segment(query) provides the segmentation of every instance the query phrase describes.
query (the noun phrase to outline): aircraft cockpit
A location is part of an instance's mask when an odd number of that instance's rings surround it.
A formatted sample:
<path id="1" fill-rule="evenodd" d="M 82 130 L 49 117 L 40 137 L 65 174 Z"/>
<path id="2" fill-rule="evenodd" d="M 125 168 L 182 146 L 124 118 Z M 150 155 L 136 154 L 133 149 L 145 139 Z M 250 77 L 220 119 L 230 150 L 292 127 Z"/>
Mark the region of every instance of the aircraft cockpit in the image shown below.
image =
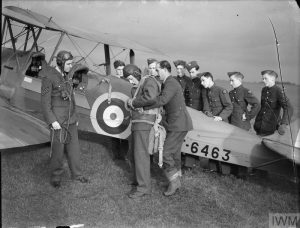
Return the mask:
<path id="1" fill-rule="evenodd" d="M 35 77 L 39 77 L 39 73 L 42 69 L 42 62 L 45 61 L 45 54 L 44 54 L 40 52 L 36 52 L 38 53 L 33 53 L 31 58 L 31 62 L 28 68 L 25 73 L 26 76 Z"/>

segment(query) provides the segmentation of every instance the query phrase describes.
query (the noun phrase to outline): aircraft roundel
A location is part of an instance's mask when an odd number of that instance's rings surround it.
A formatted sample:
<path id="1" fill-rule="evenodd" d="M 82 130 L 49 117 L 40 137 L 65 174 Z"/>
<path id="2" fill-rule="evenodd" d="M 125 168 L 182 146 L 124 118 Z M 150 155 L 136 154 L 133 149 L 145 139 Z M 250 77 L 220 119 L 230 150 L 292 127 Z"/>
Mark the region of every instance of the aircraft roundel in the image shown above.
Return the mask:
<path id="1" fill-rule="evenodd" d="M 97 98 L 93 104 L 91 111 L 90 118 L 91 116 L 91 122 L 95 131 L 99 134 L 101 134 L 115 137 L 125 139 L 131 134 L 131 128 L 130 113 L 125 107 L 126 102 L 129 98 L 128 96 L 122 93 L 118 92 L 112 92 L 110 98 L 111 96 L 111 103 L 108 102 L 108 94 L 106 93 L 101 95 Z"/>

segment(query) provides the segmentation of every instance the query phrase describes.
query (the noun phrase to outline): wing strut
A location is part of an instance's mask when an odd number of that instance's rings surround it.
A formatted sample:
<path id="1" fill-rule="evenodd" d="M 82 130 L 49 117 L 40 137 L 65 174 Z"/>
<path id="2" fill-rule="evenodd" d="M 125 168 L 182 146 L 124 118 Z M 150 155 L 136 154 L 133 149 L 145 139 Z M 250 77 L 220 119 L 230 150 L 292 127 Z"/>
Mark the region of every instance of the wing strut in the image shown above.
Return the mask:
<path id="1" fill-rule="evenodd" d="M 2 44 L 4 37 L 5 28 L 6 28 L 7 19 L 5 16 L 4 19 L 2 29 L 1 40 L 1 44 Z"/>
<path id="2" fill-rule="evenodd" d="M 26 51 L 27 45 L 29 38 L 29 27 L 27 27 L 26 38 L 25 37 L 24 51 Z"/>
<path id="3" fill-rule="evenodd" d="M 105 58 L 106 66 L 105 64 L 106 68 L 106 75 L 110 75 L 111 74 L 111 70 L 110 57 L 109 49 L 109 45 L 105 44 L 104 43 Z"/>
<path id="4" fill-rule="evenodd" d="M 13 48 L 14 52 L 15 54 L 16 52 L 16 47 L 14 38 L 11 26 L 10 19 L 7 18 L 7 22 L 10 35 Z M 17 71 L 19 71 L 20 67 L 19 58 L 18 60 L 18 55 L 16 55 L 17 67 Z"/>
<path id="5" fill-rule="evenodd" d="M 48 65 L 50 65 L 50 63 L 51 63 L 58 48 L 62 41 L 65 34 L 64 32 L 61 32 L 61 35 L 58 42 L 57 43 L 51 56 L 49 60 Z"/>
<path id="6" fill-rule="evenodd" d="M 134 64 L 135 62 L 135 54 L 133 50 L 131 48 L 129 54 L 130 60 L 130 64 Z"/>
<path id="7" fill-rule="evenodd" d="M 31 25 L 30 28 L 32 32 L 33 40 L 33 44 L 30 51 L 32 51 L 35 47 L 37 52 L 39 51 L 38 49 L 37 40 L 38 40 L 42 30 L 42 28 L 39 28 L 38 33 L 37 31 L 37 35 L 35 32 L 33 27 Z"/>

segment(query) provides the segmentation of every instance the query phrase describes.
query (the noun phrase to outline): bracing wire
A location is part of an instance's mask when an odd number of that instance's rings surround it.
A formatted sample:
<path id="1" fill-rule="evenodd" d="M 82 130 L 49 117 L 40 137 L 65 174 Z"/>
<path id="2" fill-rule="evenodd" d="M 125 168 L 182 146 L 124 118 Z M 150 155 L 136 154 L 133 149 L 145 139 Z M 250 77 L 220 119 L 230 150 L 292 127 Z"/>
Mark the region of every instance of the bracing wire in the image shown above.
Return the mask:
<path id="1" fill-rule="evenodd" d="M 98 47 L 100 43 L 97 43 L 93 49 L 84 57 L 85 59 L 88 58 L 91 53 Z"/>
<path id="2" fill-rule="evenodd" d="M 91 61 L 92 65 L 96 65 L 94 61 L 90 58 L 89 57 L 90 54 L 96 49 L 99 44 L 101 44 L 99 41 L 94 48 L 87 54 L 84 50 L 82 50 L 78 44 L 72 39 L 68 33 L 66 33 L 67 36 L 79 54 L 86 63 L 86 60 L 87 58 Z M 83 54 L 80 53 L 82 52 Z M 85 54 L 85 58 L 84 56 Z"/>
<path id="3" fill-rule="evenodd" d="M 19 38 L 21 36 L 25 34 L 23 33 L 27 30 L 24 28 L 23 27 L 22 31 L 17 34 L 14 38 L 15 39 Z M 8 39 L 10 40 L 7 40 L 3 43 L 1 44 L 4 45 L 10 41 L 12 39 Z M 6 32 L 7 34 L 7 31 Z"/>
<path id="4" fill-rule="evenodd" d="M 117 56 L 118 56 L 126 50 L 127 49 L 122 49 L 120 52 L 115 55 L 114 54 L 112 50 L 112 48 L 110 48 L 110 51 L 113 57 L 111 59 L 115 60 Z"/>

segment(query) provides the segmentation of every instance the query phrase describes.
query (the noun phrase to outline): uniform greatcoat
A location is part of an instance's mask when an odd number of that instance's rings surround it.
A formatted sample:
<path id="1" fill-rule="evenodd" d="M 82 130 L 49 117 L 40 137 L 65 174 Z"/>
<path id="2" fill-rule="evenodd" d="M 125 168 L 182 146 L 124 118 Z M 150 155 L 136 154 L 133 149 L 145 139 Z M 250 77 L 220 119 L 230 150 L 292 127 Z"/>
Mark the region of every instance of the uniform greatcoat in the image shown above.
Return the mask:
<path id="1" fill-rule="evenodd" d="M 201 79 L 198 77 L 196 77 L 192 79 L 192 84 L 193 82 L 191 89 L 191 103 L 190 107 L 195 109 L 201 111 L 203 110 L 203 106 L 202 91 L 204 88 L 201 84 Z"/>
<path id="2" fill-rule="evenodd" d="M 186 106 L 192 106 L 192 91 L 193 83 L 191 79 L 185 75 L 181 76 L 183 77 L 177 76 L 175 77 L 178 82 L 180 83 L 182 90 L 182 91 L 185 101 Z"/>
<path id="3" fill-rule="evenodd" d="M 176 173 L 181 169 L 181 148 L 184 138 L 188 131 L 192 130 L 192 121 L 190 116 L 186 108 L 185 101 L 183 96 L 181 87 L 177 80 L 173 76 L 168 76 L 162 86 L 162 90 L 160 95 L 155 99 L 155 103 L 149 108 L 159 107 L 163 106 L 165 111 L 165 120 L 162 122 L 167 132 L 166 138 L 163 151 L 163 158 L 164 166 L 167 177 Z"/>

